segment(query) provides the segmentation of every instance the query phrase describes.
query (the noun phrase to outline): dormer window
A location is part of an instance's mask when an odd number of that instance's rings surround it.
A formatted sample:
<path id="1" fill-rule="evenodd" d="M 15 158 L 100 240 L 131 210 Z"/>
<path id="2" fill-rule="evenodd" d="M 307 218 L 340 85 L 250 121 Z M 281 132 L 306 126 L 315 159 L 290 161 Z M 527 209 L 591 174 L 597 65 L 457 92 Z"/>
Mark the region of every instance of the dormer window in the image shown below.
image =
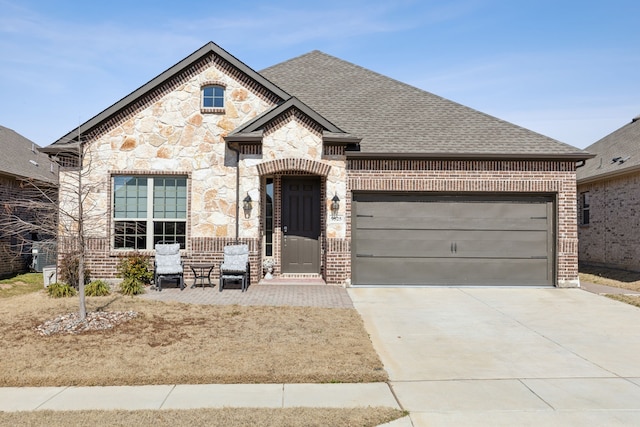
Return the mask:
<path id="1" fill-rule="evenodd" d="M 201 107 L 202 112 L 210 112 L 217 113 L 224 112 L 225 92 L 225 87 L 220 84 L 207 84 L 202 86 Z"/>

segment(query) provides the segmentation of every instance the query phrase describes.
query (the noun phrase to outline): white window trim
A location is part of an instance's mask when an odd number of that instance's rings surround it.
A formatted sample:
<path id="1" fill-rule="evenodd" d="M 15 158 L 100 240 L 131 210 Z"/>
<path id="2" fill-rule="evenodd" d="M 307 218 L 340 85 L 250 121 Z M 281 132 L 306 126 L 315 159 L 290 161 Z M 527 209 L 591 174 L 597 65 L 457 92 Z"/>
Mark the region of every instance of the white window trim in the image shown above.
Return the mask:
<path id="1" fill-rule="evenodd" d="M 112 250 L 119 251 L 154 250 L 154 245 L 153 241 L 155 236 L 154 231 L 154 222 L 185 222 L 185 234 L 186 234 L 188 210 L 188 189 L 189 187 L 187 175 L 164 175 L 114 174 L 111 177 L 112 186 L 111 195 L 111 206 L 113 210 L 115 203 L 115 188 L 114 181 L 116 177 L 126 177 L 147 178 L 147 199 L 146 204 L 147 214 L 147 218 L 136 218 L 124 217 L 126 218 L 115 217 L 115 211 L 111 215 L 111 236 L 110 240 Z M 187 182 L 186 188 L 187 194 L 187 198 L 186 202 L 187 210 L 185 218 L 154 218 L 153 201 L 154 203 L 154 179 L 158 178 L 162 179 L 169 178 L 176 178 L 174 179 L 184 178 Z M 115 248 L 115 226 L 116 222 L 135 222 L 146 222 L 146 249 L 139 249 L 124 247 Z"/>

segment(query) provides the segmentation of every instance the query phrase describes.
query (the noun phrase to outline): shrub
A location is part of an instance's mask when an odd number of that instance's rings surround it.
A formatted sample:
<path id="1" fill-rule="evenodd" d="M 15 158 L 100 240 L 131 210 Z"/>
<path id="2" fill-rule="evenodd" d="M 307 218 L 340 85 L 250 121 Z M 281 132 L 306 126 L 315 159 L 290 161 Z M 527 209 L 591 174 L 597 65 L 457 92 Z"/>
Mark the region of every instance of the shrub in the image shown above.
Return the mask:
<path id="1" fill-rule="evenodd" d="M 47 292 L 49 296 L 54 298 L 71 297 L 76 295 L 76 289 L 69 284 L 65 283 L 61 283 L 55 282 L 57 283 L 50 284 L 47 288 Z"/>
<path id="2" fill-rule="evenodd" d="M 79 275 L 78 271 L 79 265 L 79 256 L 73 252 L 65 255 L 61 261 L 59 269 L 60 271 L 60 279 L 61 281 L 70 285 L 77 289 L 79 285 Z M 85 285 L 89 284 L 91 280 L 90 279 L 91 271 L 85 266 L 84 273 Z"/>
<path id="3" fill-rule="evenodd" d="M 144 293 L 144 287 L 143 283 L 137 280 L 130 278 L 125 278 L 120 285 L 120 292 L 125 295 L 132 296 Z"/>
<path id="4" fill-rule="evenodd" d="M 92 282 L 85 286 L 85 296 L 105 296 L 110 294 L 110 288 L 109 284 L 101 280 L 92 281 Z"/>
<path id="5" fill-rule="evenodd" d="M 144 292 L 144 286 L 150 284 L 153 277 L 153 272 L 149 270 L 150 257 L 136 252 L 135 252 L 121 259 L 118 265 L 118 277 L 122 277 L 124 279 L 120 286 L 120 292 L 131 296 L 140 294 Z"/>

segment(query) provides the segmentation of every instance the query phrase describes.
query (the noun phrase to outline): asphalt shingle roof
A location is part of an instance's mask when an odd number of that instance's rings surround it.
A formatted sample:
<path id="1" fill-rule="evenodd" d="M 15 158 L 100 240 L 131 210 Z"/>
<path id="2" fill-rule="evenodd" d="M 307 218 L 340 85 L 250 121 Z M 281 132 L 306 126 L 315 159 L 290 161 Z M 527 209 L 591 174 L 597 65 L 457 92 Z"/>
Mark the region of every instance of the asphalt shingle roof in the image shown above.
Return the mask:
<path id="1" fill-rule="evenodd" d="M 586 148 L 585 150 L 596 155 L 596 157 L 587 161 L 584 167 L 577 169 L 577 178 L 578 182 L 588 180 L 592 180 L 625 173 L 635 170 L 640 170 L 640 115 L 625 125 Z"/>
<path id="2" fill-rule="evenodd" d="M 574 147 L 472 109 L 409 85 L 316 50 L 265 69 L 259 73 L 284 90 L 296 97 L 344 131 L 361 138 L 361 151 L 373 153 L 456 154 L 469 154 L 531 156 L 578 156 L 587 154 Z"/>
<path id="3" fill-rule="evenodd" d="M 50 183 L 57 183 L 57 165 L 50 161 L 49 157 L 40 151 L 40 147 L 31 141 L 11 129 L 0 126 L 0 167 L 0 174 L 4 174 L 16 177 L 25 178 L 29 178 Z"/>

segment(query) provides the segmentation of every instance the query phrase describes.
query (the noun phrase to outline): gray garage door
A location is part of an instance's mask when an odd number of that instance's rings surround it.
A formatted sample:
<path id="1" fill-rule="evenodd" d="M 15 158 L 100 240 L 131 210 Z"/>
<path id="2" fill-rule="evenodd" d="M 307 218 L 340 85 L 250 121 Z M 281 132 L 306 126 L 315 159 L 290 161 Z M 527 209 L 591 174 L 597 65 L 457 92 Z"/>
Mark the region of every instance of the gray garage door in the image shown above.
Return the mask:
<path id="1" fill-rule="evenodd" d="M 490 195 L 474 196 L 423 195 L 355 193 L 352 208 L 352 282 L 356 285 L 554 285 L 554 241 L 553 236 L 555 211 L 552 196 L 517 196 L 508 198 Z"/>

